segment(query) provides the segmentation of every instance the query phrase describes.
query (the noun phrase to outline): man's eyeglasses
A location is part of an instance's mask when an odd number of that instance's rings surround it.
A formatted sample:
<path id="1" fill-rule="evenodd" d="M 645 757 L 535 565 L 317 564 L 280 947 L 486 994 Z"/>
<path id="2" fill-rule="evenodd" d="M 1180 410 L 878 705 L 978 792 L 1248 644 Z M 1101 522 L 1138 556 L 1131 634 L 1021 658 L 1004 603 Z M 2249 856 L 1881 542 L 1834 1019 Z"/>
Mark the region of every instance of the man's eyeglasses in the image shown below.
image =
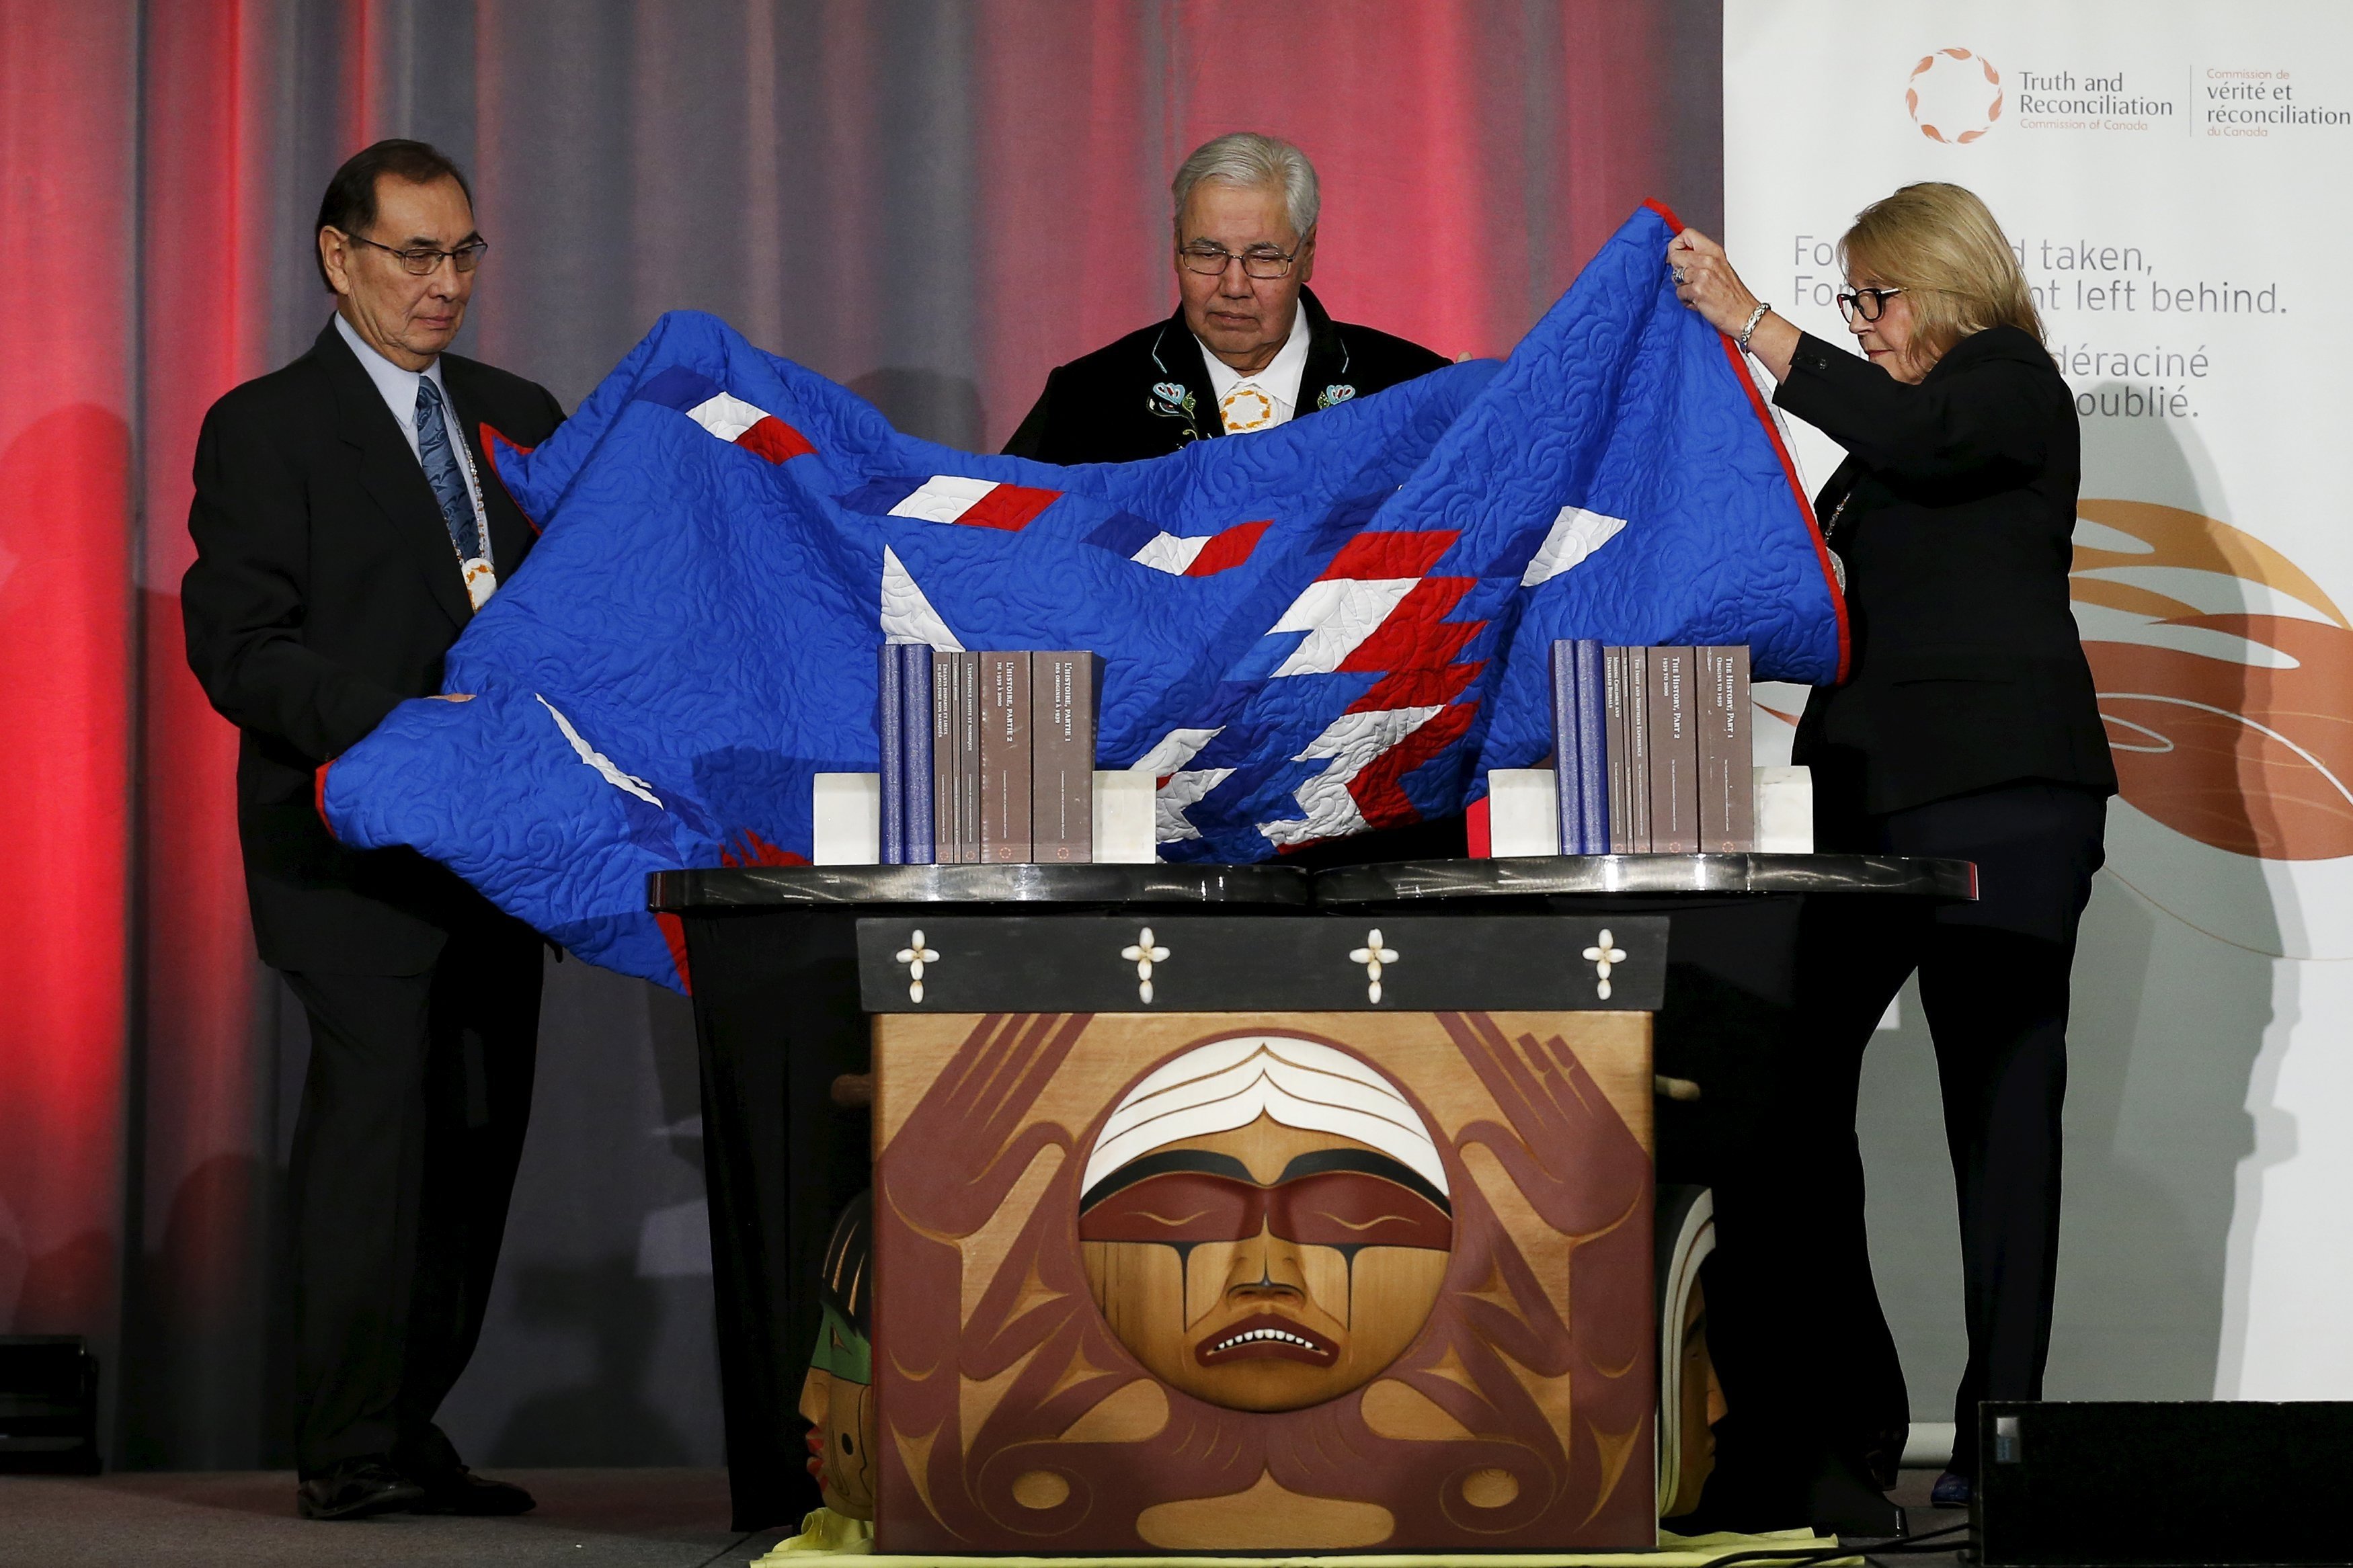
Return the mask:
<path id="1" fill-rule="evenodd" d="M 1187 270 L 1206 276 L 1222 276 L 1230 263 L 1239 258 L 1248 278 L 1263 280 L 1278 279 L 1289 275 L 1299 249 L 1285 253 L 1270 247 L 1253 247 L 1239 255 L 1209 242 L 1197 242 L 1177 250 L 1179 262 Z"/>
<path id="2" fill-rule="evenodd" d="M 477 237 L 448 251 L 431 247 L 399 248 L 383 245 L 359 236 L 347 234 L 343 237 L 351 242 L 385 251 L 396 258 L 409 275 L 420 277 L 429 276 L 438 269 L 445 258 L 451 262 L 456 271 L 461 274 L 473 271 L 481 255 L 488 247 L 488 242 Z"/>
<path id="3" fill-rule="evenodd" d="M 1838 292 L 1835 297 L 1843 318 L 1851 323 L 1859 314 L 1864 322 L 1875 322 L 1881 318 L 1886 300 L 1907 291 L 1903 289 L 1866 288 Z"/>

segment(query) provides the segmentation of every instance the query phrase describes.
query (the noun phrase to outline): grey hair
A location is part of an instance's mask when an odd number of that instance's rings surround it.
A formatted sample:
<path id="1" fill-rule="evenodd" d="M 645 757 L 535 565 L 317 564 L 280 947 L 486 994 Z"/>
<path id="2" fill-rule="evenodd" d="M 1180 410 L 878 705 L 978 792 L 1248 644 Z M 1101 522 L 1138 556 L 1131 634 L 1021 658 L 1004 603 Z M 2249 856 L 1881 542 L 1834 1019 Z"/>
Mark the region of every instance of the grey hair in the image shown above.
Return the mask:
<path id="1" fill-rule="evenodd" d="M 1280 188 L 1284 197 L 1287 216 L 1296 235 L 1303 240 L 1314 229 L 1320 214 L 1320 189 L 1314 165 L 1297 147 L 1280 139 L 1257 132 L 1239 132 L 1219 136 L 1197 148 L 1180 165 L 1172 182 L 1175 217 L 1180 224 L 1185 205 L 1196 186 L 1208 181 L 1250 188 Z"/>

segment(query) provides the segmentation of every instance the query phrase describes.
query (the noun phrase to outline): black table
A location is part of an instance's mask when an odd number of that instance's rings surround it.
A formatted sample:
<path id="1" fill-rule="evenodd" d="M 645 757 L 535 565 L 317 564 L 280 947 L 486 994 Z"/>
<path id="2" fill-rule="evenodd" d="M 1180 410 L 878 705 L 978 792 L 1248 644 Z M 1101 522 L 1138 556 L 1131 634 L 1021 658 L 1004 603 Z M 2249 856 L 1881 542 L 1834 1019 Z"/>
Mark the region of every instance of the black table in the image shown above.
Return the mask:
<path id="1" fill-rule="evenodd" d="M 1809 1187 L 1810 1152 L 1852 1150 L 1855 1108 L 1813 1078 L 1808 1043 L 1809 994 L 1838 984 L 1836 922 L 1865 918 L 1915 918 L 1938 902 L 1976 898 L 1976 868 L 1966 861 L 1852 855 L 1723 854 L 1531 858 L 1359 866 L 1323 871 L 1316 879 L 1317 905 L 1335 914 L 1546 911 L 1671 915 L 1672 921 L 1664 995 L 1653 1026 L 1654 1068 L 1662 1079 L 1656 1127 L 1657 1180 L 1714 1189 L 1718 1247 L 1706 1270 L 1711 1342 L 1730 1414 L 1717 1426 L 1718 1468 L 1705 1495 L 1708 1523 L 1743 1530 L 1806 1523 L 1831 1453 L 1869 1432 L 1890 1432 L 1900 1447 L 1904 1411 L 1886 1407 L 1886 1391 L 1903 1386 L 1893 1344 L 1873 1303 L 1861 1214 L 1831 1213 Z"/>
<path id="2" fill-rule="evenodd" d="M 1845 854 L 1719 853 L 1535 857 L 1401 862 L 1335 868 L 1316 874 L 1314 895 L 1320 908 L 1340 909 L 1439 899 L 1499 900 L 1608 896 L 1689 898 L 1730 895 L 1862 894 L 1973 900 L 1977 895 L 1975 867 L 1963 860 Z"/>
<path id="3" fill-rule="evenodd" d="M 867 1070 L 870 1039 L 859 996 L 855 922 L 860 916 L 1039 912 L 1303 912 L 1311 907 L 1310 874 L 1289 866 L 958 866 L 772 867 L 661 872 L 649 878 L 649 907 L 683 923 L 697 1026 L 722 1387 L 734 1529 L 748 1531 L 798 1521 L 820 1499 L 805 1468 L 804 1425 L 795 1414 L 818 1320 L 815 1284 L 820 1251 L 839 1207 L 871 1182 L 868 1111 L 833 1102 L 835 1078 Z"/>

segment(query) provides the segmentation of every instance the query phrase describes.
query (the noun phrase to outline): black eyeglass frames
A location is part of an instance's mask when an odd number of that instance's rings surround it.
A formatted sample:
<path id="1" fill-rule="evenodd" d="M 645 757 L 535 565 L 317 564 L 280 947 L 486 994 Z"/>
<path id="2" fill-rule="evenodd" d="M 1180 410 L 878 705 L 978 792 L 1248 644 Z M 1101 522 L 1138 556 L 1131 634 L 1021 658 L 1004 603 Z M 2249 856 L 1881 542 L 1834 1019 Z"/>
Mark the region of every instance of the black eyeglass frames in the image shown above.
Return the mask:
<path id="1" fill-rule="evenodd" d="M 1874 322 L 1880 319 L 1887 300 L 1907 291 L 1903 289 L 1865 288 L 1837 292 L 1835 298 L 1843 318 L 1852 323 L 1859 313 L 1864 322 Z"/>
<path id="2" fill-rule="evenodd" d="M 1205 276 L 1222 276 L 1232 260 L 1240 259 L 1246 277 L 1267 281 L 1285 277 L 1291 270 L 1299 249 L 1285 253 L 1268 247 L 1253 247 L 1238 255 L 1210 242 L 1198 242 L 1177 249 L 1178 259 L 1187 269 Z"/>
<path id="3" fill-rule="evenodd" d="M 481 255 L 488 247 L 488 241 L 477 237 L 448 251 L 427 247 L 403 248 L 385 246 L 360 236 L 345 234 L 344 237 L 351 242 L 385 251 L 398 259 L 406 271 L 413 276 L 425 277 L 436 271 L 446 258 L 458 273 L 469 273 L 474 270 Z"/>

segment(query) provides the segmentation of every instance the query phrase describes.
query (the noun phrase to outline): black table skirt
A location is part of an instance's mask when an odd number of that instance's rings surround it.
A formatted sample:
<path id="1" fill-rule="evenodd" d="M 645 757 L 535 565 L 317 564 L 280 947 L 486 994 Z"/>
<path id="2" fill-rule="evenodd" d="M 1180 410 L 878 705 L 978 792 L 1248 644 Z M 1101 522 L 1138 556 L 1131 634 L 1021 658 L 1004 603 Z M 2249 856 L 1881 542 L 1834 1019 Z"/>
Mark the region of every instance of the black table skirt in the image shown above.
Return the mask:
<path id="1" fill-rule="evenodd" d="M 871 1181 L 868 1110 L 835 1106 L 829 1091 L 837 1075 L 866 1071 L 870 1045 L 858 990 L 854 913 L 779 910 L 754 918 L 705 918 L 686 922 L 701 1055 L 705 1166 L 712 1237 L 713 1284 L 733 1528 L 746 1531 L 794 1522 L 820 1504 L 797 1408 L 818 1321 L 815 1284 L 818 1258 L 836 1214 Z"/>

